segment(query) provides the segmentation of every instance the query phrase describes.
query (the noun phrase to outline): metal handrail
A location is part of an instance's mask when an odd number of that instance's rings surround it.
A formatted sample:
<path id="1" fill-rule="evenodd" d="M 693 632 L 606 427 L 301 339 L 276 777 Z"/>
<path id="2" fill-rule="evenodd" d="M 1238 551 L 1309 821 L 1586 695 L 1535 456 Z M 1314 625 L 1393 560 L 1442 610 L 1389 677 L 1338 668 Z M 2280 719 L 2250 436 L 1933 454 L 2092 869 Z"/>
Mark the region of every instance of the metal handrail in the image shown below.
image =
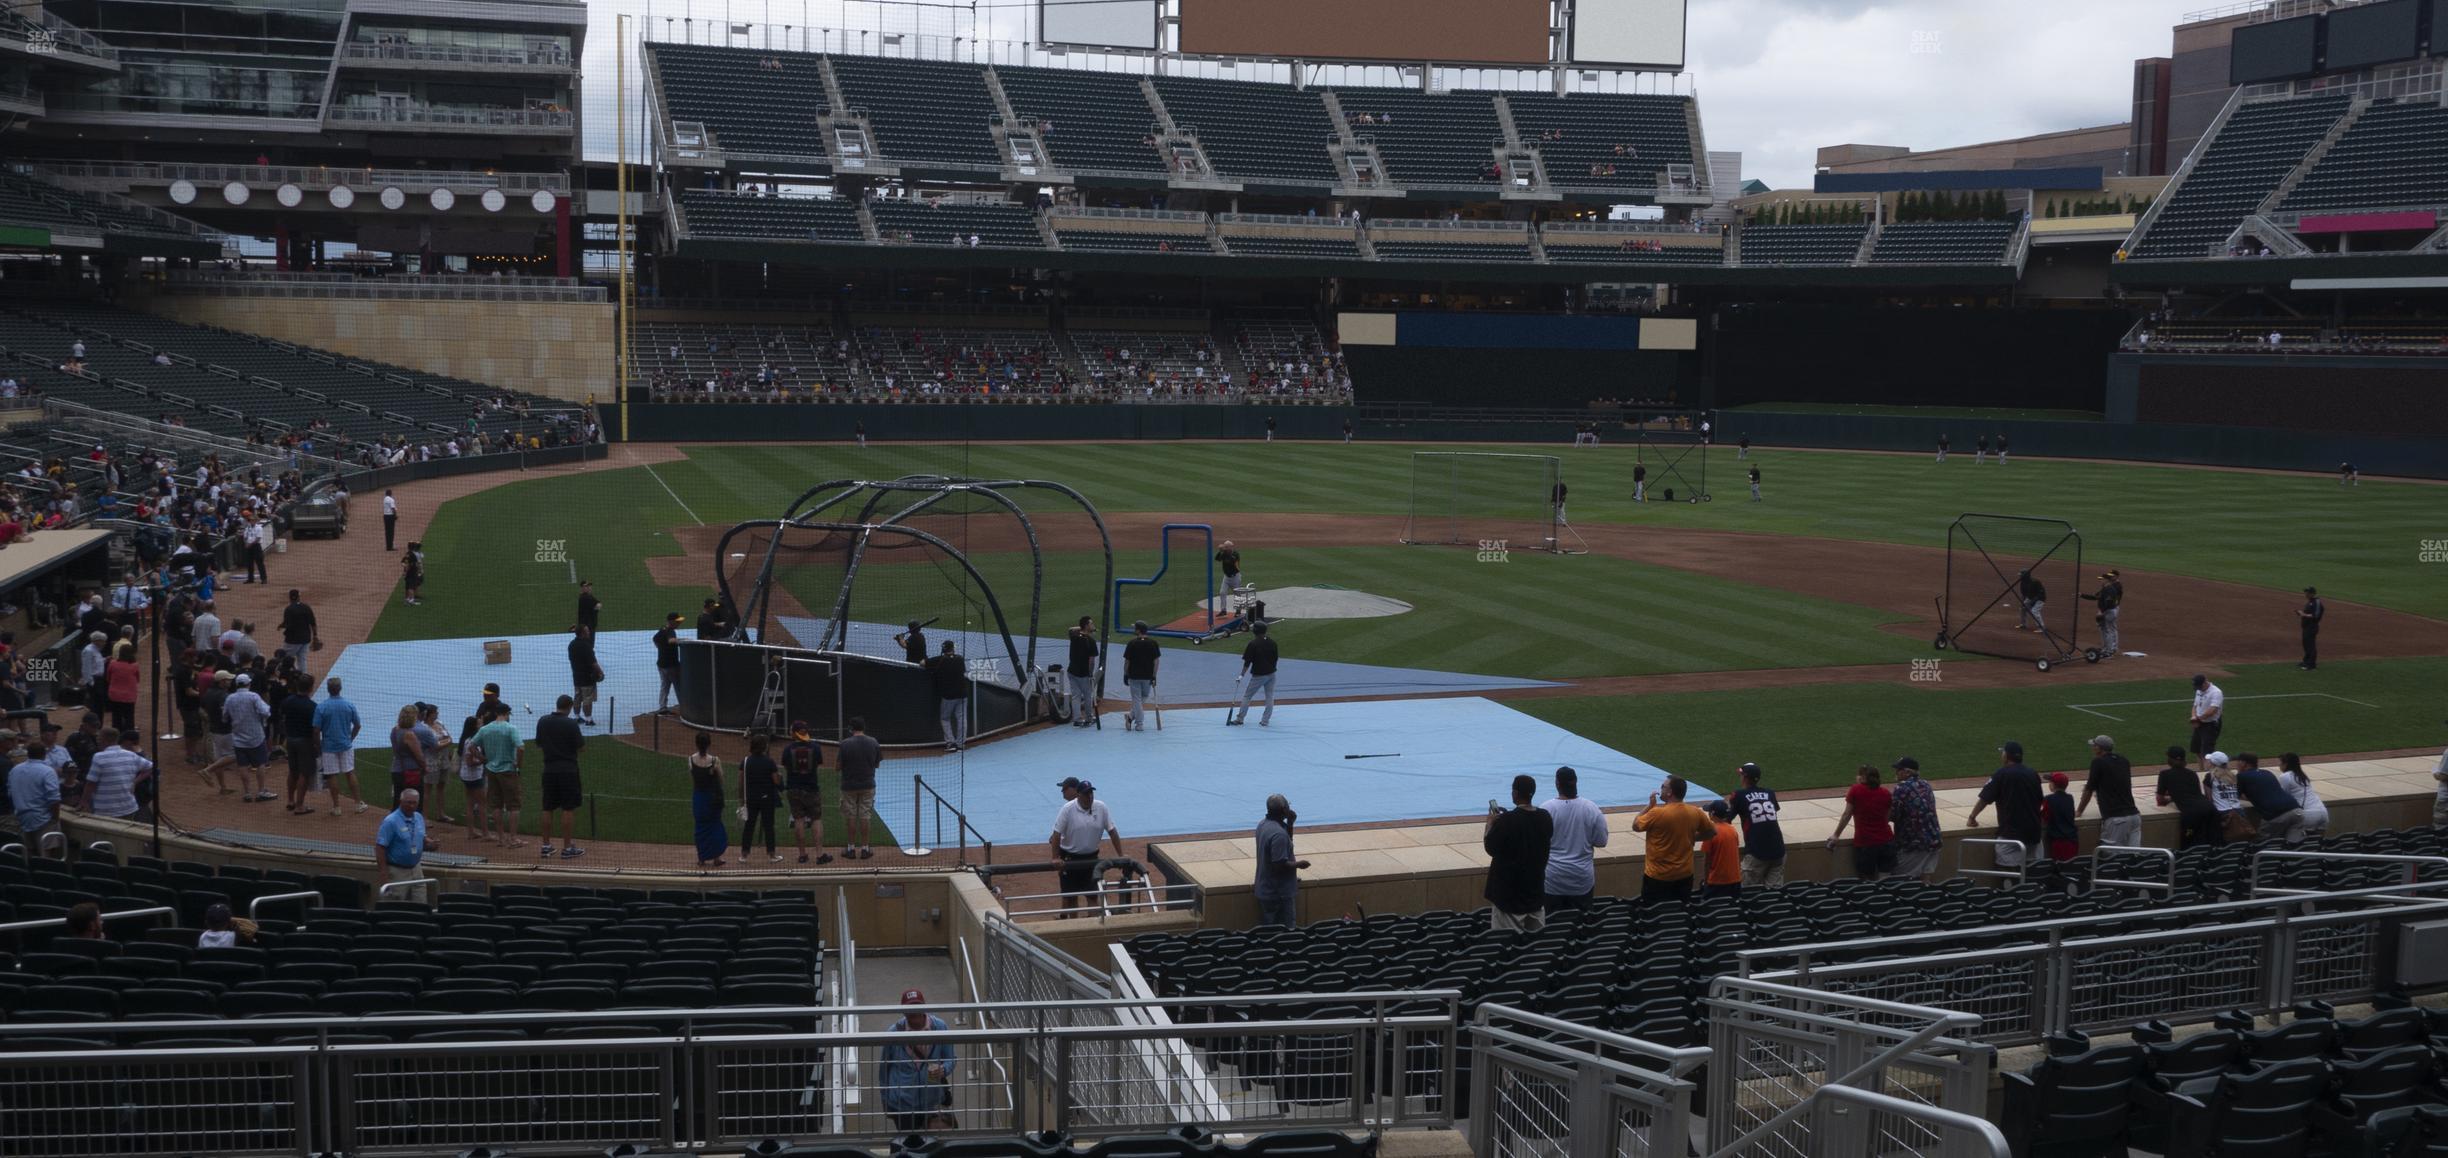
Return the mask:
<path id="1" fill-rule="evenodd" d="M 1988 933 L 2010 933 L 2039 936 L 2101 924 L 2131 922 L 2137 914 L 2122 913 L 2058 918 L 1912 934 L 1861 938 L 1735 951 L 1740 975 L 1750 976 L 1754 961 L 1786 957 L 1806 960 L 1833 952 L 1873 949 L 1893 950 L 1902 945 L 1956 940 Z M 2295 898 L 2226 901 L 2149 910 L 2148 918 L 2181 920 L 2209 914 L 2273 910 L 2299 903 Z M 2371 888 L 2323 892 L 2323 898 L 2334 901 L 2374 900 L 2384 902 L 2404 902 L 2406 893 L 2448 893 L 2448 880 Z"/>
<path id="2" fill-rule="evenodd" d="M 913 774 L 913 783 L 920 792 L 934 800 L 936 807 L 936 832 L 939 845 L 942 813 L 949 808 L 956 822 L 957 862 L 958 867 L 968 867 L 967 855 L 968 837 L 974 833 L 982 850 L 983 863 L 992 865 L 992 842 L 986 839 L 982 831 L 973 827 L 962 810 L 946 801 L 935 789 L 924 782 L 922 775 Z M 923 846 L 919 812 L 922 801 L 914 793 L 913 802 L 913 839 L 922 839 L 921 846 L 905 850 L 912 856 L 926 855 L 930 851 Z"/>
<path id="3" fill-rule="evenodd" d="M 438 879 L 421 877 L 407 880 L 386 882 L 378 886 L 377 895 L 378 900 L 389 895 L 395 890 L 402 890 L 427 886 L 438 886 L 442 883 Z"/>
<path id="4" fill-rule="evenodd" d="M 568 50 L 554 49 L 505 48 L 360 41 L 350 41 L 342 47 L 342 58 L 352 60 L 392 60 L 566 67 L 574 63 Z"/>
<path id="5" fill-rule="evenodd" d="M 311 890 L 259 896 L 251 900 L 248 906 L 247 916 L 251 920 L 258 920 L 260 907 L 265 904 L 269 903 L 308 899 L 322 899 L 323 893 Z"/>
<path id="6" fill-rule="evenodd" d="M 558 194 L 570 193 L 567 173 L 541 173 L 355 168 L 336 169 L 326 166 L 276 166 L 183 164 L 69 159 L 47 159 L 26 162 L 46 175 L 168 182 L 187 180 L 204 186 L 236 182 L 267 185 L 294 184 L 304 189 L 325 189 L 342 185 L 369 190 L 394 185 L 408 191 L 443 187 L 474 190 L 498 188 L 506 192 L 548 191 Z"/>
<path id="7" fill-rule="evenodd" d="M 1678 1078 L 1709 1062 L 1714 1055 L 1707 1046 L 1671 1047 L 1618 1033 L 1520 1009 L 1509 1005 L 1490 1003 L 1479 1005 L 1474 1025 L 1487 1028 L 1492 1019 L 1500 1018 L 1555 1032 L 1566 1033 L 1595 1044 L 1667 1062 L 1666 1076 Z"/>
<path id="8" fill-rule="evenodd" d="M 46 928 L 65 928 L 66 917 L 59 917 L 0 923 L 0 933 L 15 932 Z M 99 920 L 104 923 L 128 918 L 167 915 L 175 915 L 176 909 L 164 906 L 156 906 L 135 910 L 125 910 L 100 914 Z"/>
<path id="9" fill-rule="evenodd" d="M 327 110 L 326 119 L 332 122 L 523 127 L 566 129 L 574 126 L 575 114 L 570 112 L 493 106 L 410 105 L 398 106 L 353 105 L 341 104 Z"/>
<path id="10" fill-rule="evenodd" d="M 2152 846 L 2123 846 L 2102 844 L 2095 849 L 2094 856 L 2095 869 L 2091 877 L 2092 888 L 2103 887 L 2157 890 L 2172 897 L 2176 889 L 2177 859 L 2174 850 Z M 2109 856 L 2145 856 L 2165 860 L 2166 874 L 2164 882 L 2149 880 L 2118 878 L 2104 878 L 2099 875 L 2098 866 L 2101 859 Z"/>
<path id="11" fill-rule="evenodd" d="M 2026 879 L 2026 870 L 2030 862 L 2029 848 L 2023 842 L 2005 838 L 1968 838 L 1959 839 L 1955 852 L 1955 875 L 2010 879 L 2020 883 Z M 2013 846 L 2024 853 L 2022 860 L 2012 872 L 1996 869 L 1979 869 L 1963 867 L 1964 847 L 1975 845 L 1990 846 L 1994 849 L 2005 846 Z"/>
<path id="12" fill-rule="evenodd" d="M 1997 1126 L 1985 1119 L 1853 1086 L 1830 1084 L 1818 1088 L 1817 1095 L 1879 1112 L 1922 1121 L 1945 1128 L 1964 1131 L 1977 1137 L 1992 1158 L 2009 1158 L 2012 1152 L 2009 1143 Z M 1718 1155 L 1730 1155 L 1735 1152 L 1729 1148 Z"/>

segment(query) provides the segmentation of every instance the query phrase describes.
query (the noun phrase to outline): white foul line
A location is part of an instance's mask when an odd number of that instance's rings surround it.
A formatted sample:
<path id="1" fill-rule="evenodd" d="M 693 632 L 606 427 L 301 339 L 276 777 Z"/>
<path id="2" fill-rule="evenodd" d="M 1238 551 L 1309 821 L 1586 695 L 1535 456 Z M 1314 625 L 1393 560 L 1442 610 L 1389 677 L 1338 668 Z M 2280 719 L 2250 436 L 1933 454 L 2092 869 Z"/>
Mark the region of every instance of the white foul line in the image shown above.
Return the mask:
<path id="1" fill-rule="evenodd" d="M 637 459 L 647 472 L 686 513 L 700 526 L 706 526 L 705 521 L 696 514 L 659 475 L 650 464 L 646 463 L 632 450 L 630 454 L 633 459 Z"/>
<path id="2" fill-rule="evenodd" d="M 2092 704 L 2067 704 L 2071 709 L 2122 723 L 2122 717 L 2091 710 L 2098 707 L 2179 704 L 2192 704 L 2190 697 L 2158 700 L 2105 702 Z M 2378 705 L 2328 693 L 2277 693 L 2271 694 L 2228 696 L 2227 700 L 2248 700 L 2290 698 L 2326 698 L 2377 710 Z"/>

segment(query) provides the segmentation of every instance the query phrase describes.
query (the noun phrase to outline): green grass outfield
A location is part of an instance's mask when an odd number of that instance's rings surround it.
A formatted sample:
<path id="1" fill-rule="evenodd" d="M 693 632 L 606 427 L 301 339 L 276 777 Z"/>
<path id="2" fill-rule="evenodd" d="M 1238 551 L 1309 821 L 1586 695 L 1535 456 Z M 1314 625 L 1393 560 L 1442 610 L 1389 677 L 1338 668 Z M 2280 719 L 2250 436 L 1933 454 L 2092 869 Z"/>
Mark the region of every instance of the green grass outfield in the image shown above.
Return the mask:
<path id="1" fill-rule="evenodd" d="M 1761 402 L 1730 408 L 1724 414 L 1737 415 L 1745 411 L 1779 413 L 1922 418 L 1957 420 L 2070 421 L 2104 421 L 2103 413 L 2083 410 L 1879 405 L 1797 402 Z M 1727 419 L 1729 434 L 1739 438 L 1740 419 Z M 1968 447 L 1976 436 L 1988 432 L 1976 430 L 1957 438 Z"/>
<path id="2" fill-rule="evenodd" d="M 813 480 L 926 472 L 1053 479 L 1074 485 L 1102 510 L 1209 513 L 1229 537 L 1232 511 L 1404 514 L 1409 507 L 1412 444 L 1275 443 L 984 444 L 690 448 L 682 463 L 523 481 L 451 503 L 427 534 L 427 605 L 390 607 L 376 629 L 377 640 L 557 629 L 569 621 L 569 566 L 536 562 L 538 542 L 562 540 L 576 569 L 597 582 L 609 629 L 653 628 L 678 597 L 647 579 L 644 557 L 679 553 L 666 528 L 775 517 Z M 1956 455 L 1943 467 L 1922 456 L 1757 449 L 1767 503 L 1747 503 L 1731 449 L 1712 451 L 1713 504 L 1630 503 L 1631 447 L 1589 449 L 1552 448 L 1564 465 L 1574 520 L 1940 545 L 1956 516 L 1971 511 L 2065 518 L 2083 530 L 2086 562 L 2219 578 L 2289 592 L 2314 584 L 2332 597 L 2448 619 L 2448 564 L 2419 563 L 2424 541 L 2448 540 L 2448 490 L 2422 483 L 2369 481 L 2351 490 L 2322 475 L 2249 473 L 2024 457 L 2003 468 Z M 1513 569 L 1455 567 L 1453 582 L 1502 588 Z M 1251 572 L 1281 576 L 1284 559 L 1253 543 Z M 1593 635 L 1587 645 L 1603 654 L 1620 642 Z M 1470 553 L 1416 547 L 1422 559 Z M 1154 547 L 1120 542 L 1118 554 Z"/>
<path id="3" fill-rule="evenodd" d="M 2080 767 L 2082 740 L 2105 729 L 2141 761 L 2182 734 L 2180 705 L 2118 723 L 2068 709 L 2066 703 L 2178 698 L 2185 690 L 2151 684 L 1957 691 L 1905 683 L 1906 660 L 1931 657 L 1925 641 L 1882 629 L 1885 613 L 1604 557 L 1513 553 L 1504 565 L 1479 564 L 1468 550 L 1373 543 L 1275 550 L 1244 535 L 1251 573 L 1269 587 L 1328 582 L 1406 600 L 1418 609 L 1395 619 L 1301 624 L 1294 653 L 1303 657 L 1541 678 L 1894 663 L 1893 683 L 1519 701 L 1521 709 L 1719 789 L 1734 763 L 1758 758 L 1788 787 L 1844 784 L 1856 764 L 1911 752 L 1936 776 L 1986 772 L 1999 739 L 2021 738 L 2041 766 Z M 1229 537 L 1235 512 L 1406 513 L 1413 444 L 1189 443 L 689 447 L 682 462 L 519 481 L 448 504 L 429 531 L 426 604 L 388 607 L 373 634 L 379 640 L 553 632 L 571 621 L 574 570 L 596 581 L 607 629 L 652 629 L 666 609 L 694 612 L 699 591 L 655 585 L 643 560 L 680 552 L 669 529 L 774 517 L 815 480 L 925 473 L 1055 479 L 1079 488 L 1102 510 L 1204 513 Z M 2419 562 L 2424 541 L 2448 539 L 2448 492 L 2422 483 L 2370 481 L 2350 491 L 2326 476 L 2217 471 L 2023 456 L 2003 468 L 1958 455 L 1942 467 L 1919 455 L 1755 450 L 1769 501 L 1745 502 L 1731 448 L 1712 452 L 1713 504 L 1629 503 L 1633 448 L 1503 447 L 1505 453 L 1552 453 L 1564 463 L 1574 522 L 1742 531 L 1939 546 L 1956 515 L 1976 511 L 2069 518 L 2084 531 L 2086 563 L 2225 579 L 2270 588 L 2277 609 L 2307 583 L 2334 597 L 2448 619 L 2448 565 Z M 2314 678 L 2287 667 L 2249 668 L 2231 696 L 2271 694 L 2317 677 L 2319 690 L 2380 708 L 2316 699 L 2238 700 L 2235 745 L 2313 753 L 2438 744 L 2437 687 L 2448 686 L 2448 659 L 2326 663 Z M 605 839 L 686 840 L 689 826 L 677 762 L 608 745 L 587 764 Z M 1118 542 L 1116 574 L 1146 573 L 1154 544 Z M 559 544 L 572 562 L 538 562 L 541 543 Z M 1082 558 L 1053 558 L 1057 578 L 1077 571 Z M 1900 585 L 1935 588 L 1933 577 L 1898 575 Z M 1944 670 L 1989 661 L 1949 653 Z M 1075 612 L 1048 607 L 1045 632 Z"/>
<path id="4" fill-rule="evenodd" d="M 1998 765 L 1995 748 L 2006 739 L 2020 740 L 2032 767 L 2068 771 L 2088 766 L 2090 737 L 2107 733 L 2140 770 L 2158 766 L 2164 747 L 2188 742 L 2189 686 L 2178 680 L 1949 691 L 1943 677 L 1952 657 L 1941 661 L 1937 684 L 1913 685 L 1901 670 L 1894 681 L 1716 692 L 1518 700 L 1513 707 L 1723 792 L 1732 789 L 1738 764 L 1756 760 L 1768 771 L 1771 788 L 1805 788 L 1849 785 L 1859 763 L 1886 766 L 1899 756 L 1914 755 L 1932 779 L 1986 775 Z M 2229 703 L 2221 744 L 2228 751 L 2254 751 L 2272 764 L 2282 750 L 2314 754 L 2432 746 L 2443 743 L 2439 689 L 2448 685 L 2448 658 L 2324 663 L 2315 674 L 2284 664 L 2242 666 L 2220 683 Z"/>

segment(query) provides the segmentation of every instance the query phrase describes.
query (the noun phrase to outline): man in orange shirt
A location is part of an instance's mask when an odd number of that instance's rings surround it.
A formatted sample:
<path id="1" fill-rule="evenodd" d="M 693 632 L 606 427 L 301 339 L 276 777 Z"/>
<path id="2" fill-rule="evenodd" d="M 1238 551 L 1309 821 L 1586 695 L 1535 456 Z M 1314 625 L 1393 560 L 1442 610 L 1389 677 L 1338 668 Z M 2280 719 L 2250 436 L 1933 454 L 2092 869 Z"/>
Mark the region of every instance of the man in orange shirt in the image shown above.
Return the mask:
<path id="1" fill-rule="evenodd" d="M 1645 836 L 1643 898 L 1686 900 L 1693 895 L 1693 854 L 1696 843 L 1712 835 L 1716 827 L 1701 810 L 1684 802 L 1687 785 L 1681 777 L 1667 776 L 1661 793 L 1653 792 L 1646 807 L 1634 817 L 1634 828 Z"/>
<path id="2" fill-rule="evenodd" d="M 1743 887 L 1740 860 L 1741 835 L 1733 823 L 1731 808 L 1724 800 L 1710 802 L 1706 809 L 1713 825 L 1713 832 L 1702 841 L 1705 861 L 1704 897 L 1738 897 Z"/>

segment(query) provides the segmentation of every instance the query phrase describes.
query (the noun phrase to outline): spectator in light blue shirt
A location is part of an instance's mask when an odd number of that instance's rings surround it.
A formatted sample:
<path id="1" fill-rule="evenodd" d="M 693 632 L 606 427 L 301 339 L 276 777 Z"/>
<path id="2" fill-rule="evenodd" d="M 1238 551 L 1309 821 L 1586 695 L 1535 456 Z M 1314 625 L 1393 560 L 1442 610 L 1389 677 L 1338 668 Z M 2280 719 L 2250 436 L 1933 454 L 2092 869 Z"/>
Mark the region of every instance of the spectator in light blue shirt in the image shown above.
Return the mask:
<path id="1" fill-rule="evenodd" d="M 38 755 L 39 750 L 18 746 L 7 751 L 7 758 L 11 766 L 7 776 L 7 792 L 25 843 L 31 848 L 55 823 L 61 796 L 60 780 L 54 767 Z"/>
<path id="2" fill-rule="evenodd" d="M 323 784 L 328 789 L 334 814 L 340 812 L 340 784 L 346 778 L 350 796 L 357 801 L 357 812 L 367 811 L 357 779 L 354 760 L 355 741 L 361 729 L 360 717 L 354 705 L 341 696 L 342 683 L 337 677 L 326 681 L 327 698 L 315 709 L 314 723 L 319 739 L 320 755 L 317 768 Z"/>
<path id="3" fill-rule="evenodd" d="M 380 822 L 376 835 L 374 859 L 386 882 L 397 882 L 421 879 L 421 858 L 426 844 L 426 824 L 421 812 L 421 795 L 416 789 L 406 789 L 399 794 L 395 809 Z M 423 885 L 401 891 L 402 894 L 422 894 Z M 400 899 L 423 900 L 422 896 L 403 895 Z"/>

